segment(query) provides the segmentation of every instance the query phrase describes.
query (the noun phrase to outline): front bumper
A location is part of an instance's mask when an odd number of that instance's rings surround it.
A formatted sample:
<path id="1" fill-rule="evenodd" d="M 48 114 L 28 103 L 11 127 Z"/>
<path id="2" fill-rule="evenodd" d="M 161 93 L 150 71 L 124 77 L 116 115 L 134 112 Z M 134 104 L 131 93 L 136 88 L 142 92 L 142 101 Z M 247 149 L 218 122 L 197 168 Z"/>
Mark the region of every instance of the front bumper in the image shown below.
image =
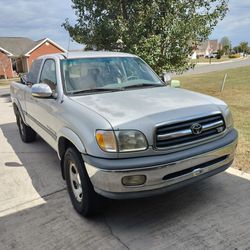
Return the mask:
<path id="1" fill-rule="evenodd" d="M 181 152 L 156 157 L 161 159 L 156 161 L 155 156 L 125 159 L 110 160 L 106 159 L 93 159 L 93 157 L 83 155 L 86 169 L 96 192 L 106 197 L 116 199 L 124 199 L 144 197 L 160 194 L 174 188 L 205 178 L 223 171 L 231 165 L 233 161 L 238 137 L 236 129 L 232 131 L 222 139 L 220 139 L 216 142 L 212 142 L 199 147 L 185 150 L 188 152 Z M 121 181 L 124 176 L 129 176 L 132 175 L 146 175 L 146 180 L 145 184 L 138 186 L 124 186 Z M 156 164 L 151 164 L 153 160 Z"/>

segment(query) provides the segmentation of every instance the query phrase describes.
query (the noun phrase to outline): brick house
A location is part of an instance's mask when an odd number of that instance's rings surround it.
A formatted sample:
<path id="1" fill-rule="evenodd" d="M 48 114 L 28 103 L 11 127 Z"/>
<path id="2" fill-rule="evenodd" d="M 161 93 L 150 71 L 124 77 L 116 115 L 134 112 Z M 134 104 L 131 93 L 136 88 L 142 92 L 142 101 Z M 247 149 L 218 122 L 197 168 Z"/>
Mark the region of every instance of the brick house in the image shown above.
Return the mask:
<path id="1" fill-rule="evenodd" d="M 208 56 L 210 54 L 217 52 L 217 51 L 222 49 L 222 45 L 219 43 L 217 39 L 213 39 L 215 40 L 208 40 L 204 42 L 199 46 L 198 47 L 197 51 L 197 55 L 202 56 Z"/>
<path id="2" fill-rule="evenodd" d="M 28 72 L 30 68 L 33 61 L 38 57 L 47 54 L 66 52 L 66 50 L 56 43 L 48 38 L 46 38 L 36 41 L 34 41 L 28 38 L 22 37 L 0 37 L 0 78 L 11 78 L 15 77 L 19 73 L 23 73 Z"/>
<path id="3" fill-rule="evenodd" d="M 217 51 L 222 49 L 222 45 L 219 43 L 217 39 L 213 39 L 215 40 L 208 40 L 199 45 L 200 46 L 195 47 L 193 55 L 192 56 L 191 55 L 192 59 L 196 59 L 198 55 L 200 57 L 204 57 L 208 56 L 213 53 L 217 52 Z"/>

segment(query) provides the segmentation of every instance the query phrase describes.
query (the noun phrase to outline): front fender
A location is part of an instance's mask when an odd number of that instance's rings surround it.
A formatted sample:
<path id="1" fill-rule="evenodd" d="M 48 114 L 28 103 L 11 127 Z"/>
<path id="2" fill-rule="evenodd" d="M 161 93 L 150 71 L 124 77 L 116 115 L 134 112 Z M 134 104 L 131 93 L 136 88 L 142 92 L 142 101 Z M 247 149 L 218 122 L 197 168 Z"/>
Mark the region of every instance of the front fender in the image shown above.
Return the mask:
<path id="1" fill-rule="evenodd" d="M 63 127 L 57 134 L 57 139 L 58 151 L 57 149 L 59 159 L 61 160 L 61 157 L 59 147 L 59 141 L 61 137 L 65 138 L 71 142 L 77 149 L 80 153 L 87 154 L 86 149 L 83 143 L 77 134 L 70 129 L 71 128 Z"/>

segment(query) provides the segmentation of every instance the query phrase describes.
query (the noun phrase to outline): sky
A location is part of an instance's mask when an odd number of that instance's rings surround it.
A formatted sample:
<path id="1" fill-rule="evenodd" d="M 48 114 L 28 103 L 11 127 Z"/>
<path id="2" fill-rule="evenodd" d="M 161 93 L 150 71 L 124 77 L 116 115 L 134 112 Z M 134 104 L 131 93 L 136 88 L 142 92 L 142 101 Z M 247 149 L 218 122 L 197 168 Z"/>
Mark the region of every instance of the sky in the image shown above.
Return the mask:
<path id="1" fill-rule="evenodd" d="M 233 46 L 239 45 L 238 44 L 242 41 L 246 41 L 250 44 L 250 0 L 229 0 L 229 11 L 224 19 L 218 23 L 210 37 L 212 39 L 219 39 L 219 40 L 224 36 L 228 36 Z"/>
<path id="2" fill-rule="evenodd" d="M 71 7 L 72 4 L 70 0 L 0 0 L 0 37 L 19 36 L 26 37 L 30 38 L 34 40 L 39 40 L 43 38 L 49 38 L 64 48 L 68 50 L 69 37 L 68 32 L 61 26 L 67 17 L 73 23 L 75 19 L 74 11 Z M 70 49 L 79 49 L 84 46 L 74 43 L 70 43 Z"/>
<path id="3" fill-rule="evenodd" d="M 66 49 L 68 48 L 69 35 L 61 25 L 67 17 L 71 22 L 75 21 L 74 11 L 71 7 L 71 0 L 0 0 L 0 36 L 21 36 L 28 37 L 34 40 L 38 40 L 47 37 L 51 39 Z M 218 24 L 210 37 L 212 39 L 220 39 L 224 36 L 228 36 L 234 46 L 238 45 L 240 41 L 248 41 L 250 45 L 250 0 L 229 0 L 229 8 L 230 10 L 225 18 Z M 70 49 L 79 49 L 83 46 L 70 41 Z"/>

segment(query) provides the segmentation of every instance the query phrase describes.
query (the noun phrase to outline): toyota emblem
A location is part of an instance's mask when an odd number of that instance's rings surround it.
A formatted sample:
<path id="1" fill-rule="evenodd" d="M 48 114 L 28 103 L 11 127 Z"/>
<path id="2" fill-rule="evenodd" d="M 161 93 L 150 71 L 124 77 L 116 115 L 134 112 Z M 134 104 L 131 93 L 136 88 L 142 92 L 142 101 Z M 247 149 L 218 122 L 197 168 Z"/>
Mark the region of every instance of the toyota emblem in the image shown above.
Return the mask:
<path id="1" fill-rule="evenodd" d="M 196 123 L 191 126 L 191 130 L 194 135 L 198 135 L 202 133 L 202 125 L 198 123 Z"/>

